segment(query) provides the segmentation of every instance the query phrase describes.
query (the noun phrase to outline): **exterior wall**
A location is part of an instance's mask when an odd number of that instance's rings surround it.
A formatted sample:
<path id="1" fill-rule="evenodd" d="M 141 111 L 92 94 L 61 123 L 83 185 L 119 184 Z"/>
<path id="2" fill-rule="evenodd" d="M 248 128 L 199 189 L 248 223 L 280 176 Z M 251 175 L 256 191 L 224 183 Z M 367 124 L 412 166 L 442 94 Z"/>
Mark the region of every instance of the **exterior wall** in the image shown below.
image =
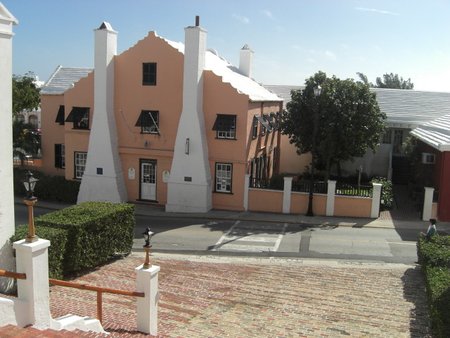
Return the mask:
<path id="1" fill-rule="evenodd" d="M 371 209 L 372 199 L 368 198 L 355 197 L 345 196 L 335 196 L 334 216 L 357 217 L 371 217 Z"/>
<path id="2" fill-rule="evenodd" d="M 64 144 L 65 140 L 64 134 L 65 130 L 65 126 L 55 122 L 55 121 L 60 105 L 64 105 L 64 95 L 41 95 L 41 110 L 43 113 L 41 123 L 42 129 L 46 132 L 42 134 L 41 144 L 42 162 L 42 166 L 41 168 L 43 172 L 49 175 L 56 175 L 65 176 L 65 169 L 57 168 L 54 166 L 55 162 L 54 145 L 57 144 Z M 66 110 L 66 114 L 68 114 L 67 109 Z"/>
<path id="3" fill-rule="evenodd" d="M 281 191 L 270 190 L 254 189 L 249 189 L 249 211 L 262 212 L 267 212 L 280 213 L 282 212 L 283 196 L 283 192 Z"/>
<path id="4" fill-rule="evenodd" d="M 93 118 L 93 113 L 94 101 L 93 103 L 94 74 L 90 73 L 87 77 L 82 79 L 72 88 L 64 93 L 65 118 L 66 118 L 74 106 L 77 107 L 90 107 L 89 126 L 91 129 Z M 88 150 L 89 137 L 90 131 L 88 130 L 83 130 L 73 129 L 73 122 L 66 122 L 64 126 L 65 136 L 64 145 L 65 143 L 65 163 L 66 167 L 65 174 L 66 179 L 70 180 L 74 179 L 74 152 L 87 152 Z"/>
<path id="5" fill-rule="evenodd" d="M 291 214 L 306 214 L 308 207 L 309 196 L 308 193 L 301 193 L 295 192 L 291 194 Z M 314 215 L 321 216 L 326 215 L 326 209 L 327 195 L 319 194 L 314 194 L 313 199 L 313 211 Z"/>
<path id="6" fill-rule="evenodd" d="M 439 198 L 438 205 L 439 203 L 438 218 L 441 221 L 450 221 L 450 183 L 449 185 L 450 179 L 450 152 L 446 151 L 441 153 L 440 169 L 439 182 Z"/>
<path id="7" fill-rule="evenodd" d="M 284 173 L 294 175 L 300 175 L 306 171 L 306 167 L 310 166 L 311 160 L 311 155 L 310 153 L 299 155 L 295 146 L 289 142 L 289 137 L 286 135 L 281 135 L 281 150 L 280 169 L 280 173 Z"/>

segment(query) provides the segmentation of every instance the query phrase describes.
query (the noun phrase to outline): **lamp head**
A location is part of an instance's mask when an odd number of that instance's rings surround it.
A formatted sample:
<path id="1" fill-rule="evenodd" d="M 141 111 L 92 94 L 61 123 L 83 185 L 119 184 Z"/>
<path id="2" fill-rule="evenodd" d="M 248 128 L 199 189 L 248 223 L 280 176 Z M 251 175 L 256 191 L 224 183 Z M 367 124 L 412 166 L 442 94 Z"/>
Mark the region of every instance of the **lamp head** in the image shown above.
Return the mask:
<path id="1" fill-rule="evenodd" d="M 31 171 L 27 171 L 26 175 L 25 173 L 25 178 L 23 181 L 27 194 L 27 198 L 29 199 L 33 199 L 35 197 L 33 196 L 35 187 L 36 184 L 39 180 L 34 177 Z"/>
<path id="2" fill-rule="evenodd" d="M 147 227 L 145 231 L 144 230 L 143 235 L 145 242 L 145 243 L 144 247 L 148 247 L 150 246 L 150 242 L 151 238 L 154 234 L 155 233 L 151 231 L 150 227 Z"/>

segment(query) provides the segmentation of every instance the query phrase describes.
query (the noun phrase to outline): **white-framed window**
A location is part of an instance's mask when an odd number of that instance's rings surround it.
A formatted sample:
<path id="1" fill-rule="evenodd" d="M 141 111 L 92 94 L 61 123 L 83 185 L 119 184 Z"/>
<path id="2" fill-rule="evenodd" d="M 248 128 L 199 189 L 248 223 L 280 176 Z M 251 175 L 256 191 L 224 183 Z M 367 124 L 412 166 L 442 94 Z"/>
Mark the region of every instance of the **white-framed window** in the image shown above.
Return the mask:
<path id="1" fill-rule="evenodd" d="M 230 163 L 216 163 L 215 186 L 215 190 L 216 192 L 220 192 L 231 193 L 232 191 L 232 164 Z"/>
<path id="2" fill-rule="evenodd" d="M 74 177 L 77 179 L 81 179 L 84 173 L 86 165 L 87 156 L 87 152 L 75 152 L 74 155 Z"/>
<path id="3" fill-rule="evenodd" d="M 236 115 L 230 115 L 218 114 L 215 122 L 213 128 L 216 132 L 216 137 L 219 139 L 236 139 Z"/>

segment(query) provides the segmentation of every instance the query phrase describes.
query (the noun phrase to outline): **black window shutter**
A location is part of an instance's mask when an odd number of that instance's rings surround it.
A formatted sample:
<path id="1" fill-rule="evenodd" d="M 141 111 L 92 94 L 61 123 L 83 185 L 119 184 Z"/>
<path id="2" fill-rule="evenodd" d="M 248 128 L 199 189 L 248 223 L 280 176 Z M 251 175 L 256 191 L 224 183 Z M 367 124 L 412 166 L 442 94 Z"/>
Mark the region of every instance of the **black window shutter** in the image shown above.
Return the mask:
<path id="1" fill-rule="evenodd" d="M 56 144 L 54 145 L 55 155 L 55 167 L 57 168 L 61 168 L 62 166 L 61 148 L 61 144 Z"/>

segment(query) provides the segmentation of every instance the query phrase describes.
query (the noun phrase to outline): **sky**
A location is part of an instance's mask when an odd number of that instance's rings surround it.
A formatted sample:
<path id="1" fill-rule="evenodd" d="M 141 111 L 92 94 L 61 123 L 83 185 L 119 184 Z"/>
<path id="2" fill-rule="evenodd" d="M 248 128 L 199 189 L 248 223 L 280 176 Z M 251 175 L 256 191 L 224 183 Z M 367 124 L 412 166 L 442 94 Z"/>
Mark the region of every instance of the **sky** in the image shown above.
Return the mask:
<path id="1" fill-rule="evenodd" d="M 46 81 L 59 64 L 68 67 L 93 67 L 94 30 L 105 20 L 118 32 L 118 53 L 125 51 L 152 31 L 169 40 L 184 42 L 184 27 L 194 25 L 196 15 L 200 15 L 200 25 L 207 30 L 207 48 L 212 48 L 234 65 L 239 66 L 239 50 L 247 43 L 254 52 L 253 79 L 264 84 L 304 85 L 305 79 L 320 70 L 343 79 L 357 77 L 356 72 L 364 73 L 372 83 L 385 73 L 397 73 L 405 79 L 410 78 L 417 90 L 450 92 L 450 0 L 96 0 L 0 0 L 20 23 L 14 27 L 13 50 L 13 74 L 22 75 L 30 71 L 39 76 L 40 80 Z"/>

